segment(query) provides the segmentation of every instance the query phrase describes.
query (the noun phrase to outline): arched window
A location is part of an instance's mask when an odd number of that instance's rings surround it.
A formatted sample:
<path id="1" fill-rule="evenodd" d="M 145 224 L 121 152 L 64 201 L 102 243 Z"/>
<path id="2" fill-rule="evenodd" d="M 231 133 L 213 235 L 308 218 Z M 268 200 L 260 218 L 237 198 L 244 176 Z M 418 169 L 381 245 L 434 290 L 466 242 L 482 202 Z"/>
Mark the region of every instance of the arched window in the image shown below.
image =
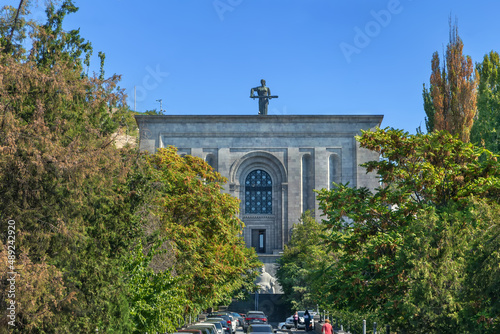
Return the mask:
<path id="1" fill-rule="evenodd" d="M 245 214 L 272 214 L 272 180 L 269 174 L 262 170 L 254 170 L 247 175 L 245 182 Z"/>

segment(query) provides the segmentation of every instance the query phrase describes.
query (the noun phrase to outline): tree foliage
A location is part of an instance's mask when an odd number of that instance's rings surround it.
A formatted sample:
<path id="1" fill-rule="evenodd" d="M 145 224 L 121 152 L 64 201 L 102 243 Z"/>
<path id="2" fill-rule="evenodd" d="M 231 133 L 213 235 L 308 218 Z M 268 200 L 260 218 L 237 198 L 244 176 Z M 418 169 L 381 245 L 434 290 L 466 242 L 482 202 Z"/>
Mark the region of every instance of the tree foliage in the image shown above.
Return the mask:
<path id="1" fill-rule="evenodd" d="M 306 212 L 302 216 L 299 222 L 294 225 L 290 241 L 285 247 L 283 255 L 278 261 L 279 266 L 276 274 L 284 293 L 286 299 L 293 309 L 300 310 L 306 309 L 316 305 L 324 300 L 325 294 L 314 294 L 315 290 L 310 284 L 322 273 L 323 269 L 329 266 L 330 259 L 323 241 L 326 234 L 323 230 L 324 226 L 316 221 L 310 213 Z"/>
<path id="2" fill-rule="evenodd" d="M 17 9 L 11 6 L 4 6 L 1 8 L 0 25 L 0 36 L 3 36 L 0 40 L 0 46 L 3 52 L 14 55 L 17 58 L 22 58 L 26 51 L 23 47 L 22 43 L 26 38 L 28 34 L 28 28 L 33 22 L 26 20 L 26 16 L 30 13 L 29 8 L 29 1 L 24 0 L 19 2 Z"/>
<path id="3" fill-rule="evenodd" d="M 130 197 L 136 208 L 135 215 L 141 222 L 143 234 L 126 267 L 126 281 L 129 292 L 130 314 L 134 324 L 134 332 L 172 332 L 183 323 L 187 315 L 196 316 L 201 310 L 229 303 L 233 298 L 244 297 L 245 293 L 255 289 L 256 268 L 261 267 L 254 250 L 246 247 L 241 235 L 243 224 L 237 217 L 239 206 L 238 200 L 221 192 L 225 179 L 217 173 L 203 160 L 189 155 L 182 157 L 173 146 L 151 155 L 144 154 L 137 169 L 128 179 Z"/>
<path id="4" fill-rule="evenodd" d="M 427 115 L 426 122 L 427 130 L 447 130 L 452 134 L 458 136 L 463 142 L 469 142 L 470 138 L 470 133 L 476 114 L 476 92 L 478 80 L 474 66 L 470 57 L 463 55 L 463 43 L 458 34 L 458 28 L 456 24 L 452 26 L 450 18 L 450 35 L 444 58 L 444 63 L 441 68 L 438 52 L 434 53 L 431 61 L 432 73 L 430 79 L 430 92 L 426 90 L 425 85 L 423 94 L 424 100 L 424 107 Z"/>
<path id="5" fill-rule="evenodd" d="M 92 332 L 96 327 L 109 331 L 123 332 L 131 329 L 122 264 L 134 242 L 141 232 L 128 195 L 127 178 L 135 163 L 133 152 L 114 149 L 111 133 L 119 126 L 112 119 L 110 110 L 122 106 L 123 93 L 115 89 L 117 77 L 102 80 L 82 75 L 83 64 L 80 56 L 89 51 L 76 32 L 67 33 L 61 29 L 61 21 L 65 14 L 77 10 L 70 1 L 65 1 L 59 10 L 48 7 L 49 23 L 44 26 L 34 27 L 31 37 L 33 45 L 24 58 L 8 47 L 0 51 L 0 192 L 2 199 L 0 206 L 0 220 L 15 219 L 17 228 L 16 241 L 17 258 L 16 267 L 23 274 L 15 279 L 20 292 L 16 296 L 17 307 L 16 329 L 22 332 Z M 8 45 L 10 36 L 2 35 L 0 45 Z M 15 35 L 17 45 L 22 42 L 21 35 Z M 6 267 L 2 267 L 2 278 L 6 275 Z M 2 294 L 2 308 L 7 300 Z M 4 27 L 1 32 L 13 31 Z"/>
<path id="6" fill-rule="evenodd" d="M 183 317 L 186 305 L 189 305 L 189 301 L 185 297 L 185 291 L 182 276 L 172 274 L 172 268 L 160 270 L 156 273 L 151 267 L 154 257 L 166 252 L 166 249 L 161 249 L 162 241 L 160 237 L 147 252 L 143 248 L 142 243 L 139 243 L 133 252 L 132 256 L 126 269 L 130 277 L 128 282 L 129 290 L 130 315 L 134 324 L 134 333 L 159 332 L 167 333 L 175 331 L 179 324 L 184 322 Z"/>
<path id="7" fill-rule="evenodd" d="M 192 303 L 188 306 L 200 310 L 221 304 L 228 304 L 233 296 L 244 289 L 251 292 L 254 288 L 254 281 L 256 277 L 256 269 L 261 267 L 253 248 L 247 248 L 241 236 L 243 224 L 237 216 L 239 205 L 238 200 L 221 191 L 225 179 L 201 159 L 188 155 L 181 157 L 173 146 L 146 157 L 150 168 L 147 173 L 150 183 L 155 186 L 154 202 L 158 209 L 158 216 L 163 235 L 167 238 L 175 256 L 173 268 L 176 273 L 184 277 L 183 281 L 186 287 L 186 298 Z M 190 313 L 196 309 L 189 309 Z"/>
<path id="8" fill-rule="evenodd" d="M 471 132 L 471 141 L 477 145 L 482 146 L 497 154 L 500 152 L 500 81 L 499 70 L 500 64 L 499 53 L 492 51 L 484 57 L 483 62 L 476 65 L 480 80 L 477 95 L 477 102 L 478 114 Z"/>
<path id="9" fill-rule="evenodd" d="M 229 300 L 243 288 L 252 290 L 255 275 L 252 268 L 258 266 L 255 253 L 246 248 L 240 236 L 242 224 L 236 217 L 237 201 L 220 193 L 222 178 L 201 161 L 192 157 L 181 158 L 172 149 L 147 157 L 128 147 L 117 149 L 114 145 L 114 132 L 121 127 L 130 127 L 132 117 L 124 102 L 124 92 L 117 87 L 118 75 L 105 78 L 102 63 L 100 74 L 88 75 L 90 44 L 79 36 L 78 30 L 64 31 L 62 25 L 63 17 L 78 10 L 71 0 L 65 0 L 57 9 L 52 3 L 47 8 L 47 23 L 38 25 L 25 19 L 30 1 L 21 1 L 18 9 L 6 8 L 0 21 L 0 198 L 0 221 L 12 219 L 16 221 L 16 316 L 14 332 L 31 333 L 89 333 L 94 331 L 113 333 L 172 331 L 180 317 L 189 312 Z M 5 310 L 7 306 L 8 251 L 6 234 L 2 234 L 2 246 L 0 250 L 0 307 Z M 1 328 L 7 327 L 6 317 L 1 317 Z M 99 53 L 103 63 L 105 54 Z"/>
<path id="10" fill-rule="evenodd" d="M 320 207 L 327 217 L 326 224 L 332 231 L 327 240 L 335 263 L 323 273 L 330 279 L 324 284 L 329 293 L 329 301 L 335 308 L 351 311 L 375 312 L 387 322 L 413 333 L 455 333 L 459 325 L 471 322 L 463 313 L 469 300 L 464 294 L 467 279 L 471 277 L 469 267 L 474 260 L 469 254 L 476 246 L 475 237 L 480 236 L 483 226 L 499 224 L 478 213 L 477 207 L 495 207 L 500 197 L 500 170 L 497 156 L 486 150 L 458 140 L 445 131 L 424 135 L 409 135 L 401 131 L 387 129 L 364 133 L 358 138 L 361 146 L 380 153 L 383 159 L 364 164 L 368 171 L 377 171 L 382 185 L 373 194 L 366 188 L 356 189 L 344 184 L 330 191 L 319 190 Z M 483 329 L 493 333 L 495 329 L 483 318 Z M 499 282 L 494 280 L 489 283 L 490 288 Z M 494 318 L 491 308 L 488 319 Z"/>
<path id="11" fill-rule="evenodd" d="M 464 298 L 465 300 L 462 313 L 464 319 L 471 319 L 463 325 L 472 333 L 476 332 L 487 333 L 495 333 L 500 332 L 500 251 L 500 225 L 497 218 L 500 217 L 500 205 L 476 205 L 474 211 L 478 222 L 483 222 L 482 226 L 478 226 L 478 230 L 466 259 L 467 269 L 468 274 L 465 278 L 464 287 Z"/>
<path id="12" fill-rule="evenodd" d="M 427 132 L 431 132 L 433 131 L 435 127 L 434 123 L 435 113 L 435 109 L 433 104 L 432 97 L 430 92 L 425 86 L 425 84 L 423 84 L 423 94 L 422 92 L 424 103 L 424 110 L 426 114 L 425 121 L 426 128 Z M 431 89 L 432 91 L 432 87 L 431 85 Z"/>

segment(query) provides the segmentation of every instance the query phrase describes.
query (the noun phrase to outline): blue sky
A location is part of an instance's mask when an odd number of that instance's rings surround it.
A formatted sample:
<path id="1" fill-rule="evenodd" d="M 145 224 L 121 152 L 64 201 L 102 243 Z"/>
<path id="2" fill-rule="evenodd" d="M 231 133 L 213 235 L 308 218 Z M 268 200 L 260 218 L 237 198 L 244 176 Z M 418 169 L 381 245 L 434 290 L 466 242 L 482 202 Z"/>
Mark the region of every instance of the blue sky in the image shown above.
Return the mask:
<path id="1" fill-rule="evenodd" d="M 249 98 L 250 88 L 258 86 L 261 78 L 265 79 L 273 94 L 280 96 L 269 103 L 269 114 L 289 115 L 337 114 L 341 115 L 384 114 L 383 127 L 390 126 L 414 133 L 419 124 L 425 129 L 421 84 L 429 82 L 431 53 L 437 51 L 442 55 L 448 41 L 449 31 L 448 18 L 458 19 L 459 34 L 464 42 L 464 51 L 477 63 L 491 50 L 500 51 L 500 2 L 494 1 L 369 0 L 342 0 L 173 0 L 151 1 L 111 0 L 76 0 L 80 10 L 65 19 L 65 29 L 80 28 L 82 36 L 92 42 L 94 48 L 93 69 L 98 70 L 97 51 L 106 52 L 106 76 L 115 73 L 123 75 L 121 85 L 129 96 L 129 105 L 134 108 L 134 85 L 136 89 L 137 111 L 159 108 L 158 99 L 162 99 L 166 114 L 216 114 L 256 115 L 258 111 L 257 102 Z M 40 18 L 43 14 L 40 7 L 33 15 Z"/>

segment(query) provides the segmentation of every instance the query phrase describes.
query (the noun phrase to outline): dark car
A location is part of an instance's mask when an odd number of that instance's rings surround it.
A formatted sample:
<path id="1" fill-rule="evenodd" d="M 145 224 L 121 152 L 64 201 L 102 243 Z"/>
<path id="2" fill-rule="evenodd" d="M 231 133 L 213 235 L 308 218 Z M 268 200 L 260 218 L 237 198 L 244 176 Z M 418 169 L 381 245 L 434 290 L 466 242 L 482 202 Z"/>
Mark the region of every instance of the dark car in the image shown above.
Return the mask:
<path id="1" fill-rule="evenodd" d="M 267 324 L 268 320 L 267 321 L 267 317 L 263 312 L 259 311 L 248 311 L 246 315 L 244 320 L 243 329 L 245 331 L 247 331 L 247 328 L 252 324 Z"/>
<path id="2" fill-rule="evenodd" d="M 248 326 L 247 334 L 273 334 L 273 330 L 271 325 L 267 324 L 252 324 Z"/>

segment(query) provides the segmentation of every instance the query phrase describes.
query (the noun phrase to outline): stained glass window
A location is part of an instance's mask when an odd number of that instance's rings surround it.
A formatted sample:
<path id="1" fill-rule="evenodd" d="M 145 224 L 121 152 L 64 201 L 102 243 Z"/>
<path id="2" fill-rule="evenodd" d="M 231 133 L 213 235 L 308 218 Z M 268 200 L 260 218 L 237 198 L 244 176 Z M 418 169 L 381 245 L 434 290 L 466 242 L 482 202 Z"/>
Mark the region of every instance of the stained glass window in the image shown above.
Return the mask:
<path id="1" fill-rule="evenodd" d="M 262 170 L 254 170 L 246 176 L 245 185 L 245 214 L 272 214 L 272 181 L 270 175 L 266 172 Z"/>

